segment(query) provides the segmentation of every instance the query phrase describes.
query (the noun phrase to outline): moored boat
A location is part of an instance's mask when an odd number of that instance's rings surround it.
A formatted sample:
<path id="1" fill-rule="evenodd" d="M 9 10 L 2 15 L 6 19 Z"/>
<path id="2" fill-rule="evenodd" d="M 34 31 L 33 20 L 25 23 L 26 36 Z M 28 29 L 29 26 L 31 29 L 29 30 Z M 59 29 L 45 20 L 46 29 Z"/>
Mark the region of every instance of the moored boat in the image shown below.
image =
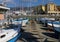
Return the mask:
<path id="1" fill-rule="evenodd" d="M 1 30 L 0 35 L 0 42 L 16 42 L 16 41 L 21 34 L 20 30 L 21 32 L 21 27 L 22 26 L 18 25 L 11 24 L 9 28 L 5 28 Z"/>
<path id="2" fill-rule="evenodd" d="M 60 22 L 59 21 L 55 21 L 51 22 L 53 21 L 49 21 L 46 23 L 50 26 L 56 27 L 60 27 Z"/>
<path id="3" fill-rule="evenodd" d="M 14 24 L 22 24 L 22 26 L 26 26 L 27 22 L 28 24 L 29 19 L 21 18 L 17 19 L 16 19 L 11 22 Z"/>
<path id="4" fill-rule="evenodd" d="M 26 26 L 26 24 L 27 24 L 29 20 L 27 19 L 23 19 L 22 22 L 22 26 Z"/>

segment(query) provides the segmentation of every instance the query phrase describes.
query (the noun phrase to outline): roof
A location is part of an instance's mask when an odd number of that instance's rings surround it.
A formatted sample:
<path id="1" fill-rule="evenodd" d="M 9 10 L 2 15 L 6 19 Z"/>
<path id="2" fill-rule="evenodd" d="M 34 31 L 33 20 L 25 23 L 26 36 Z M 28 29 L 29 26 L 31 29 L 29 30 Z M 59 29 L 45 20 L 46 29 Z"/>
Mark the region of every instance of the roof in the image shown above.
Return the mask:
<path id="1" fill-rule="evenodd" d="M 9 10 L 11 9 L 4 6 L 0 6 L 0 8 Z"/>

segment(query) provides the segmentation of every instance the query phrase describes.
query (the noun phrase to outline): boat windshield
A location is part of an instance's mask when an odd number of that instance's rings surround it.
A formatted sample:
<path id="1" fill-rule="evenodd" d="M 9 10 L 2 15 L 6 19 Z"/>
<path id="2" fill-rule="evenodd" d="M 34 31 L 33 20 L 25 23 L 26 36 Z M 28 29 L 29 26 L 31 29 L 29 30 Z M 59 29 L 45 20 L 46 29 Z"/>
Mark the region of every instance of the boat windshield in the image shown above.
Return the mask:
<path id="1" fill-rule="evenodd" d="M 23 19 L 17 19 L 14 21 L 21 21 Z"/>
<path id="2" fill-rule="evenodd" d="M 10 27 L 2 28 L 6 30 L 7 29 L 19 28 L 18 27 L 18 25 L 11 24 L 7 25 Z"/>
<path id="3" fill-rule="evenodd" d="M 8 26 L 11 28 L 15 28 L 19 26 L 12 24 L 11 24 Z"/>

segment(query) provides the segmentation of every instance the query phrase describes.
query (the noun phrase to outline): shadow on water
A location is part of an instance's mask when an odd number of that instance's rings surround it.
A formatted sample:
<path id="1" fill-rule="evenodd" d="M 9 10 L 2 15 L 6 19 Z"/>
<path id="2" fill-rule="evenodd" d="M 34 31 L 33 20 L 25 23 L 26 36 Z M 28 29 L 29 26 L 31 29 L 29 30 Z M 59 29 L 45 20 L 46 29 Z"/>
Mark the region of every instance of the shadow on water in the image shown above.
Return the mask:
<path id="1" fill-rule="evenodd" d="M 57 39 L 59 39 L 58 35 L 55 33 L 51 33 L 44 32 L 41 34 L 43 34 L 47 36 Z"/>
<path id="2" fill-rule="evenodd" d="M 53 30 L 51 31 L 55 33 L 45 32 L 41 33 L 43 34 L 50 37 L 57 39 L 59 39 L 59 35 L 56 33 L 54 32 L 57 32 Z M 47 28 L 40 28 L 47 31 L 48 30 L 50 29 L 46 27 Z"/>
<path id="3" fill-rule="evenodd" d="M 22 33 L 21 38 L 20 36 L 18 40 L 20 40 L 24 42 L 40 42 L 37 40 L 38 38 L 33 36 L 33 34 L 28 32 L 24 32 L 23 28 L 22 31 Z"/>

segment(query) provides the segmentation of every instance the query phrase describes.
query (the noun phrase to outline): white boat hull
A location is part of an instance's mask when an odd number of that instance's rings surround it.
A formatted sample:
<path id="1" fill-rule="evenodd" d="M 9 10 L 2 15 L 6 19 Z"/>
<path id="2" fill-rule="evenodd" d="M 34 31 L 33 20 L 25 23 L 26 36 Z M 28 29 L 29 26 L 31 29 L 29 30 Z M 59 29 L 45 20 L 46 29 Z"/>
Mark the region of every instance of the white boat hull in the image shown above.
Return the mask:
<path id="1" fill-rule="evenodd" d="M 53 27 L 60 27 L 59 21 L 55 21 L 54 23 L 53 21 Z M 52 26 L 52 22 L 50 22 L 46 23 L 50 26 Z"/>
<path id="2" fill-rule="evenodd" d="M 3 36 L 3 33 L 6 33 L 4 35 L 6 36 L 4 38 L 0 38 L 0 42 L 6 42 L 17 36 L 20 31 L 20 27 L 19 26 L 16 30 L 12 29 L 6 30 L 4 31 L 6 32 L 0 33 L 0 36 L 2 34 Z"/>

